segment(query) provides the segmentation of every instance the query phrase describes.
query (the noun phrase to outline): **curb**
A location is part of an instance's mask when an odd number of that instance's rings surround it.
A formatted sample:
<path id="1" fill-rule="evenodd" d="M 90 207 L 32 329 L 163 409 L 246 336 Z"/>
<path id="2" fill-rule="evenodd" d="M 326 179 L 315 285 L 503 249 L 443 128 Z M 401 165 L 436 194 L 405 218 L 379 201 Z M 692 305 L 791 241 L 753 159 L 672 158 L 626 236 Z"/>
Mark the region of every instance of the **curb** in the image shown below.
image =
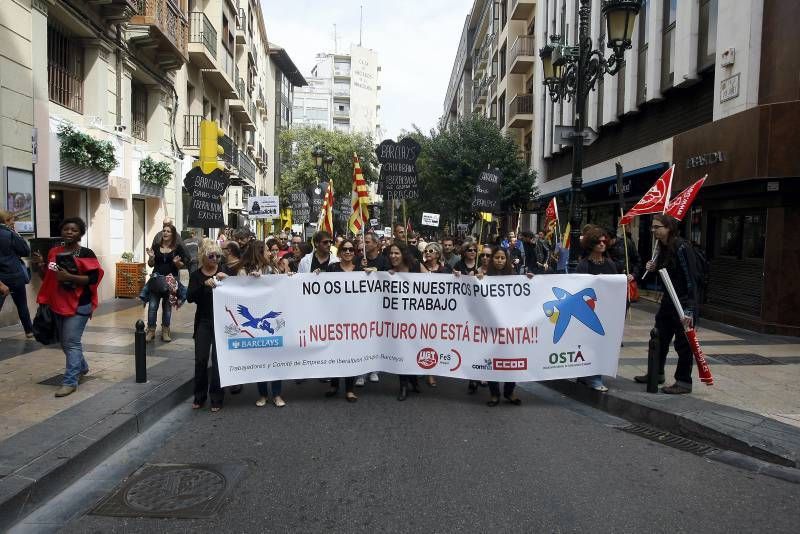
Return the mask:
<path id="1" fill-rule="evenodd" d="M 137 435 L 143 432 L 166 413 L 192 394 L 193 369 L 189 370 L 177 360 L 167 360 L 148 370 L 150 380 L 144 384 L 136 384 L 133 378 L 110 387 L 104 391 L 0 443 L 0 531 L 4 531 L 85 474 Z M 122 405 L 114 407 L 115 398 L 121 398 Z M 84 416 L 101 413 L 100 419 Z"/>
<path id="2" fill-rule="evenodd" d="M 647 424 L 680 436 L 710 444 L 722 449 L 736 452 L 777 465 L 795 468 L 800 467 L 800 429 L 755 413 L 710 402 L 687 395 L 648 394 L 630 380 L 604 377 L 604 381 L 609 388 L 607 393 L 597 392 L 579 383 L 566 380 L 543 381 L 547 387 L 581 402 L 630 421 Z"/>

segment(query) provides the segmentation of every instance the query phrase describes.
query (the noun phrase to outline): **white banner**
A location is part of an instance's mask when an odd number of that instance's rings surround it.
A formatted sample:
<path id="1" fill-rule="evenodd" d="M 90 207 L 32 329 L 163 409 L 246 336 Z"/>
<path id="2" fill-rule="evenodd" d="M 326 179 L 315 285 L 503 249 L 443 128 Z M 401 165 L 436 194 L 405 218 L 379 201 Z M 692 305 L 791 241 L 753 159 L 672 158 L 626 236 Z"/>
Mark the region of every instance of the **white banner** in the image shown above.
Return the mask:
<path id="1" fill-rule="evenodd" d="M 250 196 L 248 199 L 248 210 L 250 219 L 275 219 L 280 217 L 279 196 Z"/>
<path id="2" fill-rule="evenodd" d="M 429 213 L 423 211 L 422 216 L 421 224 L 428 226 L 438 227 L 439 225 L 440 214 Z"/>
<path id="3" fill-rule="evenodd" d="M 447 275 L 368 273 L 359 272 L 261 276 L 227 278 L 214 292 L 215 334 L 222 386 L 270 380 L 354 376 L 374 371 L 402 374 L 435 375 L 481 380 L 532 381 L 578 377 L 599 374 L 615 376 L 624 326 L 627 282 L 624 275 L 540 275 L 531 279 L 521 276 L 476 277 Z"/>

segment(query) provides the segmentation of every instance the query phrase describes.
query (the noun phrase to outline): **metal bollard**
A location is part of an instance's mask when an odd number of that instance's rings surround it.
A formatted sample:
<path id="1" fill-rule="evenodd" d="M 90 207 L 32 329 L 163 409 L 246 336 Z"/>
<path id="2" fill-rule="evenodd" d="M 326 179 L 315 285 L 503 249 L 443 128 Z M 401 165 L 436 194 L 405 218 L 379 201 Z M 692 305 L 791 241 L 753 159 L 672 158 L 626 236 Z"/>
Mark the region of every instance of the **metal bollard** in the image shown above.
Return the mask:
<path id="1" fill-rule="evenodd" d="M 646 391 L 649 393 L 658 393 L 658 378 L 659 358 L 658 354 L 659 350 L 659 333 L 657 329 L 653 328 L 650 333 L 650 339 L 648 343 L 648 369 L 647 374 L 648 378 Z"/>
<path id="2" fill-rule="evenodd" d="M 145 328 L 144 322 L 141 319 L 136 322 L 135 329 L 135 365 L 136 383 L 143 383 L 147 382 L 146 353 Z"/>

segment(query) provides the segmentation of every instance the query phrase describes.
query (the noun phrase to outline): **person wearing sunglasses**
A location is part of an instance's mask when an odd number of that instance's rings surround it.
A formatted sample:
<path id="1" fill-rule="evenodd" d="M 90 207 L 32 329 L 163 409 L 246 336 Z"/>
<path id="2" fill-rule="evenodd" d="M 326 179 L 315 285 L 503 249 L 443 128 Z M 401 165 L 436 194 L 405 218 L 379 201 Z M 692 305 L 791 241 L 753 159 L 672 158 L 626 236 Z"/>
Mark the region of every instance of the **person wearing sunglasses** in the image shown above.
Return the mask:
<path id="1" fill-rule="evenodd" d="M 339 244 L 337 252 L 339 262 L 328 264 L 327 272 L 332 273 L 341 273 L 362 271 L 363 269 L 360 263 L 355 261 L 355 255 L 357 251 L 354 241 L 348 238 L 344 238 Z M 344 377 L 345 389 L 345 397 L 348 402 L 357 402 L 358 398 L 354 392 L 355 377 Z M 341 378 L 330 378 L 330 388 L 325 394 L 326 397 L 335 397 L 339 389 Z"/>
<path id="2" fill-rule="evenodd" d="M 298 273 L 310 273 L 318 270 L 323 271 L 327 270 L 329 264 L 338 262 L 339 258 L 331 254 L 331 248 L 333 240 L 331 234 L 324 230 L 320 230 L 313 235 L 314 250 L 313 253 L 305 255 L 298 265 Z"/>
<path id="3" fill-rule="evenodd" d="M 581 244 L 587 254 L 580 261 L 576 269 L 576 273 L 597 275 L 606 274 L 617 274 L 616 266 L 610 257 L 607 252 L 608 238 L 604 229 L 595 225 L 587 225 L 582 233 Z M 578 381 L 597 391 L 604 392 L 609 390 L 604 384 L 600 375 L 591 376 L 579 378 Z"/>
<path id="4" fill-rule="evenodd" d="M 479 260 L 479 272 L 485 274 L 487 273 L 491 261 L 492 255 L 492 246 L 488 245 L 483 245 L 480 253 L 478 258 Z"/>
<path id="5" fill-rule="evenodd" d="M 478 273 L 480 265 L 477 258 L 478 246 L 473 239 L 469 241 L 466 241 L 462 248 L 461 260 L 453 267 L 453 272 L 456 274 L 474 275 Z"/>
<path id="6" fill-rule="evenodd" d="M 451 274 L 453 271 L 447 264 L 443 263 L 443 255 L 442 246 L 438 243 L 432 242 L 434 243 L 428 243 L 423 252 L 423 256 L 424 260 L 423 265 L 426 271 L 430 273 Z"/>
<path id="7" fill-rule="evenodd" d="M 193 335 L 195 347 L 194 397 L 192 409 L 201 409 L 210 395 L 211 401 L 211 412 L 218 412 L 223 406 L 224 392 L 220 385 L 220 381 L 215 342 L 212 292 L 218 281 L 224 279 L 227 275 L 219 269 L 223 257 L 222 250 L 217 242 L 211 239 L 204 239 L 199 252 L 200 268 L 190 275 L 187 296 L 188 302 L 196 304 Z M 212 365 L 209 370 L 209 359 Z"/>

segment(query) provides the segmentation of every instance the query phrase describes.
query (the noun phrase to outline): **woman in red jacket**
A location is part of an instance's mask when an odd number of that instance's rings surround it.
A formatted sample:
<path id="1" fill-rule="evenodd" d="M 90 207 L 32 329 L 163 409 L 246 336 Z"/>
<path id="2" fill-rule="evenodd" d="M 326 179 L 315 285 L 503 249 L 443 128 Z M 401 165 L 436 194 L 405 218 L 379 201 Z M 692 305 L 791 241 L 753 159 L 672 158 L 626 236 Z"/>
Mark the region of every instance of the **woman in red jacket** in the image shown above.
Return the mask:
<path id="1" fill-rule="evenodd" d="M 83 354 L 81 338 L 87 323 L 98 303 L 97 287 L 104 273 L 93 251 L 80 245 L 80 241 L 86 231 L 86 224 L 81 218 L 65 218 L 59 226 L 63 243 L 49 250 L 47 264 L 42 264 L 42 256 L 35 252 L 32 257 L 32 263 L 38 267 L 43 280 L 37 299 L 38 304 L 47 304 L 53 313 L 56 323 L 60 342 L 66 358 L 65 372 L 61 388 L 55 393 L 55 397 L 64 397 L 76 391 L 80 378 L 88 374 L 89 368 Z"/>

